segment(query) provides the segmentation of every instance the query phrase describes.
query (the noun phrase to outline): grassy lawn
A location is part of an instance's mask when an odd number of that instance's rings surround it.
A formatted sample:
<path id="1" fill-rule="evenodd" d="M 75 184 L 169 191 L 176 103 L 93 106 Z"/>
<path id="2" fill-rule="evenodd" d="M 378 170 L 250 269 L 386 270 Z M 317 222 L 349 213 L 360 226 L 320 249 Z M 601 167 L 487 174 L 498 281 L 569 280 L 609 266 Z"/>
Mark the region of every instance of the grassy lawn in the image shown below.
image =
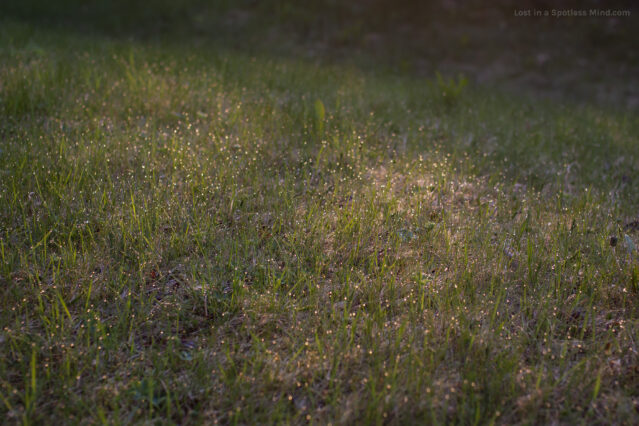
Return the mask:
<path id="1" fill-rule="evenodd" d="M 589 102 L 570 96 L 547 97 L 474 81 L 465 86 L 455 74 L 420 76 L 413 67 L 370 66 L 377 61 L 348 44 L 341 48 L 352 60 L 243 49 L 228 30 L 217 39 L 126 37 L 43 25 L 12 17 L 0 21 L 0 417 L 9 423 L 288 423 L 303 424 L 498 423 L 637 423 L 639 414 L 639 114 L 621 102 Z M 614 88 L 637 90 L 622 77 Z"/>

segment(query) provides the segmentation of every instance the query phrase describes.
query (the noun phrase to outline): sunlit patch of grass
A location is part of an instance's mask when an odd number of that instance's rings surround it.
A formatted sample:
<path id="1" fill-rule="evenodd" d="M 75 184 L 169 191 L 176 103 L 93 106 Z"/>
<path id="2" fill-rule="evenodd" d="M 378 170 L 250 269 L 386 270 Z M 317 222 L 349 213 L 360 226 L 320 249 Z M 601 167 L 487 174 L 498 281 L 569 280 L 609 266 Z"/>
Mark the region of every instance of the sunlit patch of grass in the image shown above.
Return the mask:
<path id="1" fill-rule="evenodd" d="M 205 48 L 76 38 L 63 33 L 37 32 L 16 42 L 5 29 L 1 56 L 0 239 L 1 321 L 0 390 L 2 413 L 12 421 L 43 422 L 60 419 L 118 422 L 146 421 L 267 423 L 438 422 L 551 422 L 636 420 L 637 263 L 635 221 L 637 206 L 637 117 L 621 112 L 512 96 L 482 87 L 467 87 L 457 95 L 462 101 L 443 109 L 429 82 L 353 68 L 249 55 L 212 45 Z"/>

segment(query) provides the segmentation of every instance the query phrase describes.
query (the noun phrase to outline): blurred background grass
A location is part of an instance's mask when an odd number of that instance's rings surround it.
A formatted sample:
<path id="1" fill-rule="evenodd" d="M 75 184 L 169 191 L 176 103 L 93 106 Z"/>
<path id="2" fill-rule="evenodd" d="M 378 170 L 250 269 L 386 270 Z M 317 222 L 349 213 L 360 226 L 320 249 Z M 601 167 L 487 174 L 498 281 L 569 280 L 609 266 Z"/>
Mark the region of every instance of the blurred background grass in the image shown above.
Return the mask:
<path id="1" fill-rule="evenodd" d="M 53 27 L 86 35 L 166 41 L 202 46 L 221 45 L 246 52 L 298 57 L 321 62 L 348 62 L 367 69 L 373 67 L 431 78 L 436 70 L 446 73 L 464 73 L 471 81 L 517 91 L 521 90 L 554 98 L 560 97 L 584 102 L 605 103 L 607 107 L 637 109 L 639 105 L 639 55 L 634 43 L 639 39 L 635 3 L 630 1 L 605 2 L 599 1 L 457 1 L 359 0 L 347 2 L 332 0 L 313 0 L 302 2 L 287 0 L 230 0 L 212 1 L 196 0 L 174 1 L 166 0 L 132 1 L 27 0 L 2 3 L 0 15 L 10 20 L 25 21 L 38 27 Z M 549 10 L 558 9 L 606 9 L 631 11 L 629 17 L 548 18 L 516 17 L 514 11 L 527 9 Z"/>

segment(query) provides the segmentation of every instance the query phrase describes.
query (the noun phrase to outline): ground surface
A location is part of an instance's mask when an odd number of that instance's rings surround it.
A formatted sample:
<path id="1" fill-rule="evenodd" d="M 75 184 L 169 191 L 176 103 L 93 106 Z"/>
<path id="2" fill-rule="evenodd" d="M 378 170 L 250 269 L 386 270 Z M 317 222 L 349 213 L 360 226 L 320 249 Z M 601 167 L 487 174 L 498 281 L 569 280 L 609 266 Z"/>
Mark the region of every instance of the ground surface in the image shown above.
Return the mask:
<path id="1" fill-rule="evenodd" d="M 507 14 L 448 16 L 448 24 L 421 25 L 400 16 L 401 27 L 378 23 L 368 15 L 352 22 L 353 11 L 300 9 L 285 2 L 265 2 L 274 8 L 220 6 L 190 14 L 158 1 L 157 9 L 101 16 L 101 9 L 10 9 L 0 26 L 0 417 L 15 423 L 87 422 L 264 423 L 572 423 L 580 421 L 633 424 L 639 420 L 639 120 L 637 114 L 637 57 L 627 20 L 547 22 L 533 35 Z M 503 41 L 504 30 L 519 53 L 506 58 L 503 47 L 482 40 Z M 444 44 L 426 42 L 435 33 L 447 37 Z M 456 76 L 461 70 L 469 80 L 465 88 Z"/>

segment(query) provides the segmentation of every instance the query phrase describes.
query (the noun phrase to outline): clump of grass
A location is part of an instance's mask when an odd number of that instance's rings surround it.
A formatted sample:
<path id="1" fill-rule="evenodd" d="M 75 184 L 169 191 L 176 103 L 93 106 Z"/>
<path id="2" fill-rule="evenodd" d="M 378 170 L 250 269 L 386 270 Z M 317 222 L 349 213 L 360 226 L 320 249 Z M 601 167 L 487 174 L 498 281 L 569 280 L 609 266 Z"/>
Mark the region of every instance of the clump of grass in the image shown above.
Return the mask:
<path id="1" fill-rule="evenodd" d="M 58 73 L 55 66 L 44 60 L 35 59 L 26 63 L 21 63 L 18 67 L 11 69 L 5 69 L 2 78 L 3 82 L 0 94 L 0 103 L 4 114 L 18 118 L 33 114 L 45 114 L 55 98 L 56 82 Z"/>
<path id="2" fill-rule="evenodd" d="M 441 73 L 437 71 L 435 74 L 435 80 L 430 83 L 431 88 L 435 95 L 438 103 L 440 103 L 447 107 L 451 107 L 459 103 L 464 90 L 468 84 L 468 79 L 460 73 L 456 79 L 452 77 L 447 79 L 443 77 Z"/>

